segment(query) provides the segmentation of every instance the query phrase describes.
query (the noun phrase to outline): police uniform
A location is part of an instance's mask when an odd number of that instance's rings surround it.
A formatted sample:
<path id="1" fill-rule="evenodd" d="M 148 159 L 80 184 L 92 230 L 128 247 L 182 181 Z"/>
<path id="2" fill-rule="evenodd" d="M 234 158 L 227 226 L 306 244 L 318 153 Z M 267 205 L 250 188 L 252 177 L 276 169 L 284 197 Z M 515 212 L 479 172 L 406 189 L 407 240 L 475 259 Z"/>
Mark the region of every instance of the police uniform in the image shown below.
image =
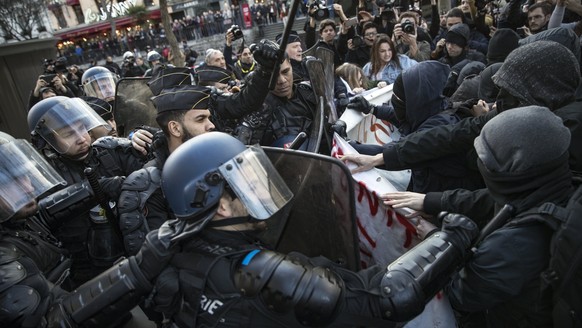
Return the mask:
<path id="1" fill-rule="evenodd" d="M 305 83 L 300 83 L 293 86 L 293 94 L 291 98 L 282 97 L 278 97 L 270 93 L 264 103 L 260 111 L 255 112 L 248 115 L 243 118 L 236 131 L 237 138 L 246 144 L 252 144 L 259 143 L 266 146 L 274 145 L 280 147 L 291 141 L 301 132 L 305 132 L 309 134 L 316 106 L 317 105 L 315 95 L 309 84 Z"/>
<path id="2" fill-rule="evenodd" d="M 324 258 L 309 258 L 296 252 L 287 255 L 267 250 L 256 236 L 262 220 L 276 220 L 276 213 L 289 204 L 293 195 L 259 146 L 246 147 L 240 141 L 223 133 L 209 132 L 188 141 L 176 149 L 167 159 L 162 174 L 162 188 L 177 219 L 165 223 L 159 230 L 159 238 L 162 244 L 173 245 L 178 249 L 167 268 L 159 275 L 151 298 L 157 310 L 162 312 L 167 321 L 177 327 L 291 327 L 314 326 L 395 326 L 394 322 L 408 321 L 423 311 L 426 302 L 440 290 L 466 254 L 478 233 L 477 225 L 463 216 L 452 214 L 444 216 L 442 231 L 432 235 L 414 249 L 386 268 L 377 266 L 356 273 L 345 269 Z M 243 211 L 223 210 L 243 207 L 253 216 L 231 217 L 228 213 L 239 213 L 244 216 Z"/>

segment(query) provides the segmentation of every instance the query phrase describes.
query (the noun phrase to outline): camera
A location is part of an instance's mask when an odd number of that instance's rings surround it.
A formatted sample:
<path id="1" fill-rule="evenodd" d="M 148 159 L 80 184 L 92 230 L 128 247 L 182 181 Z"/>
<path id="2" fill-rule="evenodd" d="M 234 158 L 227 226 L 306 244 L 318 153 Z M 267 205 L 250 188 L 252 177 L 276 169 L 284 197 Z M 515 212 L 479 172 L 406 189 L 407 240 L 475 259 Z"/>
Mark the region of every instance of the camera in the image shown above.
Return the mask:
<path id="1" fill-rule="evenodd" d="M 401 25 L 402 31 L 408 34 L 415 34 L 415 28 L 414 23 L 410 20 L 405 20 Z"/>
<path id="2" fill-rule="evenodd" d="M 387 3 L 387 1 L 385 0 L 376 0 L 376 5 L 379 7 L 385 7 Z"/>
<path id="3" fill-rule="evenodd" d="M 244 36 L 243 32 L 242 31 L 238 25 L 232 25 L 230 29 L 233 34 L 234 38 L 233 40 L 237 40 L 243 38 Z"/>
<path id="4" fill-rule="evenodd" d="M 316 21 L 320 21 L 325 19 L 330 18 L 330 14 L 333 10 L 333 6 L 326 6 L 325 4 L 319 3 L 316 1 L 311 4 L 309 8 L 310 8 L 309 15 L 314 18 L 315 18 Z M 313 9 L 317 9 L 316 10 L 312 12 Z"/>
<path id="5" fill-rule="evenodd" d="M 361 36 L 360 36 L 357 35 L 352 38 L 352 45 L 357 48 L 358 47 L 359 47 L 363 44 L 363 40 Z"/>

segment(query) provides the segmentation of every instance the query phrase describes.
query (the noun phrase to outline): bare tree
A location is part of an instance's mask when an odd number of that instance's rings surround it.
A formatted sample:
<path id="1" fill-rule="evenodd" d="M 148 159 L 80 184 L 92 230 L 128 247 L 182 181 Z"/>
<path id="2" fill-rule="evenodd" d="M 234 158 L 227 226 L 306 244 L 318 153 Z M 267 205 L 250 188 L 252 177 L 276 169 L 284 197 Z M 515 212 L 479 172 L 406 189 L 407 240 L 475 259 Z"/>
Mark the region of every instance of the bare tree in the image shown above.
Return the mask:
<path id="1" fill-rule="evenodd" d="M 15 39 L 20 41 L 25 40 L 32 39 L 32 33 L 34 29 L 44 25 L 40 19 L 43 8 L 45 8 L 48 3 L 44 0 L 0 0 L 0 32 L 5 39 Z"/>
<path id="2" fill-rule="evenodd" d="M 173 32 L 171 24 L 170 18 L 167 7 L 167 0 L 159 0 L 159 4 L 161 17 L 163 26 L 166 32 L 166 37 L 170 46 L 171 53 L 174 54 L 171 63 L 177 67 L 181 67 L 184 66 L 185 60 L 185 56 L 181 50 L 178 42 Z"/>

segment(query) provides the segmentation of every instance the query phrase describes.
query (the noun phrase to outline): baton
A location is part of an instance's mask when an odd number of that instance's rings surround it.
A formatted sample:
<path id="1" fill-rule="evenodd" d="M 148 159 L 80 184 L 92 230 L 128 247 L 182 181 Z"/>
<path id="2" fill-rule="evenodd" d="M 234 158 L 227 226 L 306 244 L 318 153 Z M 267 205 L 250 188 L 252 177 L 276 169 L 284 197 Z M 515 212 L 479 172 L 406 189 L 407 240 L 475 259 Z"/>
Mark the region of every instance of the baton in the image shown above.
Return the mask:
<path id="1" fill-rule="evenodd" d="M 511 204 L 506 204 L 491 221 L 489 221 L 487 225 L 483 228 L 472 249 L 473 253 L 475 252 L 476 248 L 486 237 L 499 228 L 504 225 L 514 212 L 514 208 Z"/>
<path id="2" fill-rule="evenodd" d="M 119 223 L 111 207 L 110 207 L 108 199 L 105 195 L 101 185 L 98 180 L 97 174 L 92 168 L 88 167 L 89 168 L 85 168 L 84 173 L 94 193 L 95 197 L 99 204 L 103 209 L 108 222 L 117 236 L 122 239 L 122 234 L 119 225 Z"/>
<path id="3" fill-rule="evenodd" d="M 276 62 L 271 75 L 269 83 L 269 90 L 274 90 L 276 85 L 279 74 L 280 66 L 283 60 L 286 51 L 286 47 L 288 43 L 289 36 L 292 29 L 295 17 L 299 4 L 299 0 L 293 0 L 289 14 L 289 17 L 285 26 Z"/>

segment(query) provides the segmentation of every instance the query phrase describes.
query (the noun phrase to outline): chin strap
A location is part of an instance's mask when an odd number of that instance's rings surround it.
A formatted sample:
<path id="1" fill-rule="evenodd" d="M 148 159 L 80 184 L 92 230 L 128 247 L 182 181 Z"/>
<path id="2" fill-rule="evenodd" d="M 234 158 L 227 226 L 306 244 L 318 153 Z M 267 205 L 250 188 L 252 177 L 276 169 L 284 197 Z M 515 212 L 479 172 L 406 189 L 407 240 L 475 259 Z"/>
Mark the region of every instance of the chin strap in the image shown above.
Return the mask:
<path id="1" fill-rule="evenodd" d="M 251 223 L 254 221 L 257 222 L 257 220 L 250 216 L 245 216 L 243 217 L 236 217 L 228 218 L 220 220 L 215 220 L 211 221 L 206 225 L 210 228 L 223 227 L 236 225 L 240 224 Z"/>

